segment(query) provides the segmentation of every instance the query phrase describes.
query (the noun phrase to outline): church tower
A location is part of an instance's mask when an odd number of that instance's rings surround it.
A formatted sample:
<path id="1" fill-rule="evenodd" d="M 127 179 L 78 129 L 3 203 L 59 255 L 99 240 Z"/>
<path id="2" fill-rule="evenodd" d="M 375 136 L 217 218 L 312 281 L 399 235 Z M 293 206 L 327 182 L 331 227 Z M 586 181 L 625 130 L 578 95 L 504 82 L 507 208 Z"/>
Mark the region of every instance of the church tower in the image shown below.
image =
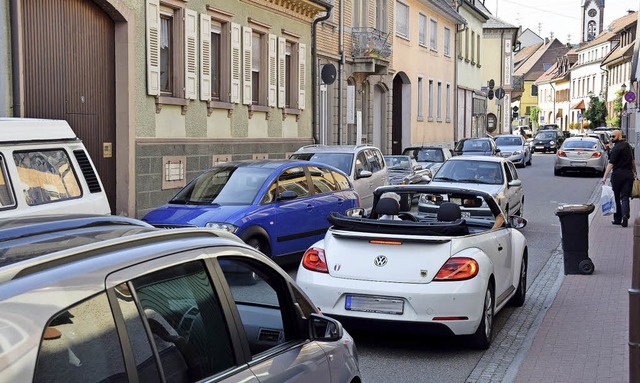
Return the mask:
<path id="1" fill-rule="evenodd" d="M 587 42 L 593 40 L 603 29 L 605 0 L 582 0 L 581 29 L 581 43 Z"/>

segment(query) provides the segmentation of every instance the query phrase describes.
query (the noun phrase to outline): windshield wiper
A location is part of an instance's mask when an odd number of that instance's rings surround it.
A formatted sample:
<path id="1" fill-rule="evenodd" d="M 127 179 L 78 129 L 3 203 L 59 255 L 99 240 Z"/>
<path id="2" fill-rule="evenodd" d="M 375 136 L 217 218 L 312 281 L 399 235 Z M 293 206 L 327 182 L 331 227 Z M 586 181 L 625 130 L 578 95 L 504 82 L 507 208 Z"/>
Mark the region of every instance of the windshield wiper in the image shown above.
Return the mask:
<path id="1" fill-rule="evenodd" d="M 455 182 L 459 182 L 459 180 L 447 177 L 437 177 L 433 179 L 435 180 L 439 180 Z"/>

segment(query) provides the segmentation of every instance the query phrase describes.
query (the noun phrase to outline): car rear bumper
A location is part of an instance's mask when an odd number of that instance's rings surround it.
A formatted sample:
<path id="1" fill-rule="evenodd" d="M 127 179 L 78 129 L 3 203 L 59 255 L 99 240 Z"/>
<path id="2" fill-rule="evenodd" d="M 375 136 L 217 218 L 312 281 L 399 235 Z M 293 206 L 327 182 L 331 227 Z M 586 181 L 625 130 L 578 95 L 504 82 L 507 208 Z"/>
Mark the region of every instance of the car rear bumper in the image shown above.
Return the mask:
<path id="1" fill-rule="evenodd" d="M 381 282 L 336 278 L 328 274 L 312 272 L 305 269 L 299 269 L 296 282 L 309 296 L 317 307 L 325 314 L 348 320 L 363 320 L 371 322 L 418 323 L 437 330 L 441 333 L 451 333 L 457 335 L 473 334 L 481 321 L 482 308 L 487 282 L 483 277 L 479 276 L 469 280 L 456 282 L 433 282 L 421 284 Z M 394 298 L 403 300 L 403 313 L 397 314 L 349 310 L 345 308 L 347 295 L 372 296 L 383 298 Z"/>
<path id="2" fill-rule="evenodd" d="M 571 159 L 563 157 L 556 157 L 555 170 L 561 171 L 572 170 L 599 171 L 598 172 L 604 171 L 606 164 L 600 159 L 588 159 L 584 160 L 578 159 Z"/>

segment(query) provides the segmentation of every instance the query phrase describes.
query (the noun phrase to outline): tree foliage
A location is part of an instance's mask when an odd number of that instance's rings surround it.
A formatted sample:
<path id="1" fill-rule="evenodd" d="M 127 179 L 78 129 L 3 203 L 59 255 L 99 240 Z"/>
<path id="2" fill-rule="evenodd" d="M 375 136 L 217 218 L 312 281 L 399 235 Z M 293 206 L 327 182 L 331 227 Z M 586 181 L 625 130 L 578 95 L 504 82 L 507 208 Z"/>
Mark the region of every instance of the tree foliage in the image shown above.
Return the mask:
<path id="1" fill-rule="evenodd" d="M 613 115 L 607 118 L 607 125 L 615 127 L 621 127 L 621 113 L 623 105 L 622 99 L 626 91 L 621 89 L 616 92 L 615 97 L 613 103 L 613 111 L 614 111 Z"/>
<path id="2" fill-rule="evenodd" d="M 598 96 L 590 96 L 589 108 L 584 113 L 583 117 L 591 122 L 591 128 L 593 128 L 605 125 L 606 121 L 607 113 L 606 105 L 604 100 L 601 101 Z"/>
<path id="3" fill-rule="evenodd" d="M 539 125 L 538 124 L 539 118 L 539 114 L 541 110 L 538 106 L 534 106 L 530 108 L 530 118 L 534 125 L 535 126 Z"/>

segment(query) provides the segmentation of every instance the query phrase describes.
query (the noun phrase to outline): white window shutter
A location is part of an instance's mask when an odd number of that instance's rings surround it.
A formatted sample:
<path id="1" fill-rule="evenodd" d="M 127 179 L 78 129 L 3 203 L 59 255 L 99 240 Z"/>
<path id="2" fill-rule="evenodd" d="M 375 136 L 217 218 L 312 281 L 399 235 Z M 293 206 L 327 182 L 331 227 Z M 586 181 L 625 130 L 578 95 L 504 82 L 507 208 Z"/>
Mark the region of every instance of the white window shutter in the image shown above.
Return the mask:
<path id="1" fill-rule="evenodd" d="M 193 100 L 197 99 L 197 58 L 198 14 L 196 11 L 189 9 L 185 9 L 185 98 Z"/>
<path id="2" fill-rule="evenodd" d="M 242 34 L 243 36 L 242 41 L 243 63 L 243 92 L 242 99 L 243 104 L 248 105 L 252 105 L 252 72 L 251 68 L 252 64 L 252 29 L 249 27 L 242 27 Z"/>
<path id="3" fill-rule="evenodd" d="M 286 86 L 286 73 L 285 68 L 286 46 L 286 40 L 283 38 L 278 38 L 278 108 L 285 108 Z"/>
<path id="4" fill-rule="evenodd" d="M 231 74 L 230 103 L 240 103 L 241 63 L 241 28 L 239 24 L 235 23 L 231 23 L 231 66 L 230 64 Z"/>
<path id="5" fill-rule="evenodd" d="M 146 0 L 146 37 L 147 59 L 147 90 L 149 95 L 156 96 L 160 94 L 160 46 L 159 42 L 160 28 L 160 13 L 159 0 Z"/>
<path id="6" fill-rule="evenodd" d="M 299 65 L 298 78 L 298 89 L 299 93 L 298 98 L 298 109 L 305 109 L 306 103 L 306 94 L 305 90 L 306 84 L 306 44 L 300 43 L 298 51 L 299 55 L 298 60 Z"/>
<path id="7" fill-rule="evenodd" d="M 200 99 L 204 101 L 210 100 L 211 94 L 211 19 L 209 15 L 205 14 L 201 14 L 200 17 Z"/>
<path id="8" fill-rule="evenodd" d="M 268 93 L 268 107 L 277 107 L 277 40 L 277 36 L 269 33 L 268 65 L 269 66 L 268 81 L 269 79 Z"/>

